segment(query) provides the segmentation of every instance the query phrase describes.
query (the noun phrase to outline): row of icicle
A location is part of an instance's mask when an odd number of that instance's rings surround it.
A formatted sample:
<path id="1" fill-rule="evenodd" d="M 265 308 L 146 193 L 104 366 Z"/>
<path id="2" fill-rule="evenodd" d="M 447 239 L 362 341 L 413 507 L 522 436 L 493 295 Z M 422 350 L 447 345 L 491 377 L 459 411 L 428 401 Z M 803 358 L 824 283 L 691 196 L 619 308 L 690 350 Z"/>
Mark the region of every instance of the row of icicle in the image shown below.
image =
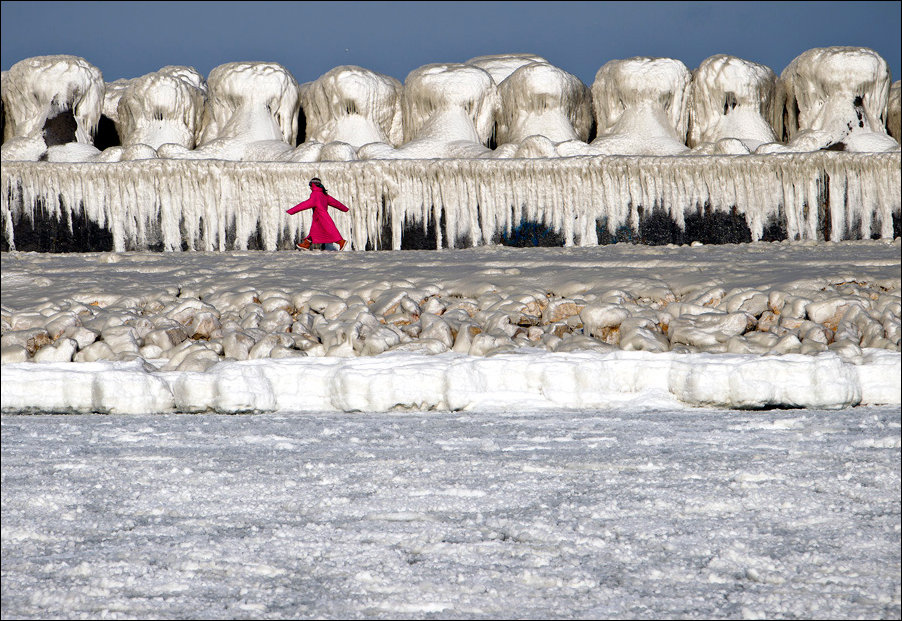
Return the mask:
<path id="1" fill-rule="evenodd" d="M 712 210 L 743 213 L 753 241 L 760 239 L 769 221 L 784 224 L 788 239 L 893 238 L 892 216 L 902 209 L 899 152 L 882 154 L 818 153 L 690 157 L 684 158 L 605 156 L 525 160 L 453 160 L 369 161 L 301 164 L 295 163 L 157 160 L 110 163 L 63 164 L 38 162 L 4 162 L 2 168 L 2 214 L 8 246 L 15 250 L 14 225 L 23 216 L 33 220 L 35 207 L 41 203 L 50 216 L 60 217 L 66 209 L 69 223 L 82 208 L 87 219 L 112 233 L 114 251 L 145 249 L 160 243 L 166 251 L 189 250 L 243 250 L 259 231 L 264 249 L 272 251 L 304 236 L 310 224 L 310 211 L 291 217 L 284 211 L 308 197 L 307 181 L 315 175 L 323 179 L 331 194 L 352 208 L 347 214 L 334 212 L 335 222 L 356 249 L 379 248 L 384 224 L 391 224 L 391 248 L 400 249 L 405 225 L 435 223 L 436 247 L 454 247 L 461 239 L 474 246 L 491 243 L 496 234 L 509 232 L 524 220 L 541 223 L 563 236 L 565 245 L 589 246 L 599 244 L 595 223 L 605 221 L 611 233 L 623 225 L 637 231 L 642 214 L 664 209 L 681 229 L 685 218 L 707 203 Z M 831 230 L 820 231 L 817 205 L 826 199 Z"/>

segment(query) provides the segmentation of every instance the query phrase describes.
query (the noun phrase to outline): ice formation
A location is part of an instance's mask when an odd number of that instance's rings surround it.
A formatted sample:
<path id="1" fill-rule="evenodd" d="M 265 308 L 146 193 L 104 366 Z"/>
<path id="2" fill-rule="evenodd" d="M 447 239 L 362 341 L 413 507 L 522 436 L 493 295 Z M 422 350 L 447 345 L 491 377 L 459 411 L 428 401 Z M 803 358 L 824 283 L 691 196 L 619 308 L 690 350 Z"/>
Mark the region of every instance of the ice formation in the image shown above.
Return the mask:
<path id="1" fill-rule="evenodd" d="M 591 89 L 598 137 L 591 144 L 595 153 L 626 155 L 678 155 L 687 152 L 686 140 L 688 121 L 688 93 L 691 76 L 684 63 L 674 59 L 637 57 L 628 59 L 610 61 L 600 68 Z"/>
<path id="2" fill-rule="evenodd" d="M 400 248 L 403 231 L 414 223 L 432 229 L 436 247 L 489 244 L 527 219 L 550 228 L 568 245 L 591 245 L 625 227 L 635 232 L 654 214 L 663 214 L 683 231 L 687 219 L 719 212 L 744 220 L 753 241 L 775 226 L 788 239 L 843 239 L 893 235 L 893 217 L 899 213 L 899 143 L 884 132 L 898 117 L 898 88 L 888 104 L 887 64 L 869 49 L 823 48 L 802 54 L 784 72 L 773 113 L 777 139 L 790 138 L 790 144 L 772 143 L 766 121 L 771 74 L 766 68 L 728 56 L 711 57 L 697 70 L 693 87 L 686 66 L 674 59 L 635 58 L 608 62 L 599 70 L 591 91 L 598 138 L 587 145 L 592 119 L 583 102 L 586 87 L 568 73 L 528 54 L 482 56 L 460 64 L 432 64 L 411 71 L 399 94 L 399 82 L 358 67 L 340 67 L 301 88 L 284 68 L 274 63 L 228 63 L 213 70 L 205 87 L 202 76 L 186 67 L 167 67 L 145 77 L 105 84 L 86 61 L 73 57 L 42 57 L 20 62 L 2 78 L 6 118 L 1 201 L 5 242 L 15 249 L 15 228 L 41 214 L 70 222 L 81 217 L 111 232 L 115 250 L 161 246 L 168 250 L 291 247 L 306 220 L 282 221 L 282 211 L 304 197 L 304 180 L 319 175 L 353 210 L 340 218 L 356 249 L 385 247 L 388 227 L 393 248 Z M 101 95 L 104 114 L 118 124 L 122 144 L 100 152 L 81 138 L 45 143 L 42 129 L 51 109 L 73 108 L 82 131 L 99 117 Z M 306 140 L 295 147 L 301 99 L 306 107 Z M 870 153 L 822 154 L 822 147 Z M 197 109 L 203 95 L 204 112 L 198 127 Z M 20 100 L 45 102 L 27 110 Z M 13 137 L 27 125 L 33 135 Z M 192 121 L 197 147 L 191 147 Z"/>
<path id="3" fill-rule="evenodd" d="M 2 97 L 5 117 L 4 142 L 2 148 L 3 161 L 11 159 L 37 160 L 49 146 L 74 142 L 90 145 L 102 112 L 104 93 L 104 85 L 101 71 L 82 58 L 68 55 L 53 55 L 29 58 L 14 64 L 7 73 L 2 83 Z M 69 127 L 65 122 L 68 112 L 74 120 L 74 127 Z M 54 127 L 54 119 L 61 123 L 61 127 Z"/>
<path id="4" fill-rule="evenodd" d="M 568 141 L 587 141 L 593 121 L 591 94 L 589 90 L 577 77 L 547 63 L 535 62 L 521 66 L 500 83 L 498 90 L 500 105 L 497 121 L 496 140 L 499 146 L 509 143 L 517 144 L 533 136 L 540 136 L 555 144 Z"/>
<path id="5" fill-rule="evenodd" d="M 401 108 L 400 102 L 402 86 L 399 80 L 356 66 L 340 66 L 328 72 L 315 81 L 302 85 L 300 99 L 306 122 L 306 141 L 316 141 L 320 143 L 343 142 L 356 149 L 368 143 L 382 143 L 397 147 L 402 141 Z"/>
<path id="6" fill-rule="evenodd" d="M 704 60 L 693 73 L 689 99 L 689 129 L 687 143 L 690 147 L 732 139 L 740 141 L 747 151 L 753 151 L 762 144 L 776 142 L 776 136 L 770 122 L 774 114 L 775 102 L 776 77 L 773 71 L 768 67 L 726 55 L 715 55 Z"/>
<path id="7" fill-rule="evenodd" d="M 902 127 L 900 127 L 900 122 L 902 115 L 902 81 L 898 80 L 891 86 L 887 108 L 887 122 L 886 122 L 888 133 L 895 138 L 898 142 L 902 141 Z"/>
<path id="8" fill-rule="evenodd" d="M 1 314 L 4 410 L 102 411 L 139 412 L 157 411 L 388 410 L 397 407 L 452 409 L 483 408 L 494 402 L 510 408 L 596 408 L 626 395 L 663 394 L 681 403 L 727 407 L 829 407 L 900 402 L 900 312 L 899 243 L 867 241 L 843 244 L 807 243 L 653 248 L 622 245 L 606 248 L 525 250 L 482 248 L 451 252 L 440 261 L 411 259 L 409 253 L 331 255 L 250 253 L 6 254 L 1 258 L 4 303 Z"/>
<path id="9" fill-rule="evenodd" d="M 497 86 L 488 72 L 475 66 L 455 63 L 425 65 L 411 72 L 406 78 L 401 102 L 404 145 L 397 150 L 398 157 L 414 159 L 476 157 L 482 157 L 492 154 L 487 145 L 492 135 L 498 103 Z"/>
<path id="10" fill-rule="evenodd" d="M 781 98 L 784 110 L 782 129 L 788 141 L 785 147 L 774 150 L 807 151 L 824 148 L 837 148 L 850 151 L 875 152 L 899 149 L 899 144 L 887 135 L 885 120 L 890 87 L 890 76 L 886 61 L 871 49 L 852 47 L 829 47 L 808 50 L 794 59 L 781 74 Z"/>
<path id="11" fill-rule="evenodd" d="M 496 83 L 500 85 L 507 77 L 522 66 L 533 63 L 547 63 L 548 61 L 542 57 L 531 54 L 499 54 L 497 55 L 488 55 L 471 58 L 465 64 L 476 66 L 488 72 Z"/>
<path id="12" fill-rule="evenodd" d="M 283 211 L 307 195 L 306 181 L 315 175 L 323 179 L 332 194 L 351 207 L 349 214 L 338 214 L 336 222 L 356 249 L 380 248 L 384 225 L 391 225 L 391 247 L 400 249 L 405 221 L 435 225 L 435 244 L 437 248 L 491 243 L 497 234 L 509 231 L 524 219 L 539 222 L 560 233 L 566 245 L 597 245 L 599 225 L 605 224 L 610 234 L 625 226 L 637 231 L 643 220 L 659 209 L 682 228 L 689 216 L 715 212 L 735 213 L 744 218 L 752 240 L 763 239 L 765 228 L 775 223 L 784 228 L 789 239 L 893 238 L 893 217 L 902 207 L 899 152 L 879 154 L 820 152 L 814 153 L 703 157 L 613 157 L 520 159 L 388 160 L 313 163 L 194 161 L 159 159 L 108 164 L 89 163 L 61 166 L 43 162 L 5 162 L 0 173 L 0 198 L 7 242 L 15 249 L 14 223 L 24 218 L 33 221 L 37 204 L 70 222 L 81 214 L 112 233 L 114 250 L 141 249 L 160 244 L 166 249 L 247 249 L 250 238 L 260 235 L 262 249 L 292 248 L 308 223 L 302 218 L 287 218 Z"/>
<path id="13" fill-rule="evenodd" d="M 176 144 L 190 150 L 195 147 L 197 133 L 200 128 L 204 108 L 205 94 L 203 77 L 192 68 L 171 66 L 129 81 L 118 100 L 115 122 L 123 147 L 139 144 L 145 144 L 155 149 L 166 143 Z"/>
<path id="14" fill-rule="evenodd" d="M 213 69 L 207 79 L 207 92 L 202 121 L 197 139 L 198 149 L 192 150 L 176 148 L 165 152 L 168 157 L 191 159 L 206 159 L 215 158 L 231 160 L 271 161 L 281 159 L 294 147 L 298 128 L 299 88 L 294 77 L 278 63 L 250 62 L 234 62 L 221 65 Z"/>

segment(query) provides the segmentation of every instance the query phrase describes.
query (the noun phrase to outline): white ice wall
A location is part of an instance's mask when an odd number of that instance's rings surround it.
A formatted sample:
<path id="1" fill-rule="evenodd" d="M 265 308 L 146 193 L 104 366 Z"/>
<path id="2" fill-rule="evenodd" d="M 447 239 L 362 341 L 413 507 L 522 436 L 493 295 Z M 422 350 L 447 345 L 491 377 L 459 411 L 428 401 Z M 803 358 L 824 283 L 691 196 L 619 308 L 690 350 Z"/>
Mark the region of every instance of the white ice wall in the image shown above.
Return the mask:
<path id="1" fill-rule="evenodd" d="M 94 163 L 60 165 L 42 162 L 4 162 L 0 179 L 0 205 L 8 242 L 14 248 L 13 221 L 33 217 L 36 202 L 42 202 L 51 213 L 84 211 L 89 220 L 112 231 L 115 250 L 146 247 L 160 241 L 167 250 L 180 250 L 183 239 L 192 250 L 243 249 L 260 228 L 265 249 L 273 250 L 298 238 L 310 224 L 309 215 L 287 216 L 284 211 L 308 195 L 307 179 L 320 176 L 332 194 L 351 208 L 349 212 L 332 216 L 355 248 L 379 247 L 383 223 L 392 224 L 392 248 L 400 248 L 404 222 L 445 222 L 436 228 L 437 247 L 449 247 L 462 237 L 477 245 L 491 242 L 496 233 L 509 231 L 524 219 L 543 223 L 562 235 L 567 245 L 596 245 L 596 222 L 605 219 L 612 234 L 623 224 L 637 230 L 641 217 L 656 206 L 682 227 L 688 214 L 697 213 L 706 202 L 712 210 L 743 214 L 753 240 L 760 239 L 769 220 L 784 224 L 789 239 L 844 239 L 859 221 L 861 237 L 893 238 L 893 214 L 901 211 L 900 153 L 861 154 L 820 151 L 816 153 L 701 157 L 620 157 L 606 156 L 539 159 L 378 160 L 347 162 L 293 163 L 158 159 L 104 164 Z M 826 195 L 829 231 L 819 230 L 826 218 L 816 209 Z"/>

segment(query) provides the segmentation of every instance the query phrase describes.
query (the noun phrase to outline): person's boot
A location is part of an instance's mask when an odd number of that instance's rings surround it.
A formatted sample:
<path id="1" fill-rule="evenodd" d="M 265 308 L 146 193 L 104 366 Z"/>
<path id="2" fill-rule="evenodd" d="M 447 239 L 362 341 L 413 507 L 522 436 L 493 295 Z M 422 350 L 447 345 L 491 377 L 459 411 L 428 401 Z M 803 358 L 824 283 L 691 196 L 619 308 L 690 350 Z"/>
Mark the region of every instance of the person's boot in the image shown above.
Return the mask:
<path id="1" fill-rule="evenodd" d="M 301 242 L 297 244 L 297 248 L 301 250 L 310 250 L 311 246 L 311 242 L 309 239 L 305 239 Z"/>
<path id="2" fill-rule="evenodd" d="M 338 250 L 341 251 L 345 246 L 347 242 L 348 241 L 343 239 L 338 242 Z"/>

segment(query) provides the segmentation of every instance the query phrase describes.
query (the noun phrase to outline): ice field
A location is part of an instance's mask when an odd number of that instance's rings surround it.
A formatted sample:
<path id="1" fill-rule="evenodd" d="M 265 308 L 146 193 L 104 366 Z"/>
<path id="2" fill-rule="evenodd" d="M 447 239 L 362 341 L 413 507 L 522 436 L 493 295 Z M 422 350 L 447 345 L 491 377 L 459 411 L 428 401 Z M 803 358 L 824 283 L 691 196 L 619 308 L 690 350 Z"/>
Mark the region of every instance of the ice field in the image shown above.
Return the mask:
<path id="1" fill-rule="evenodd" d="M 311 414 L 258 415 L 10 416 L 2 417 L 2 616 L 44 618 L 898 618 L 900 612 L 900 412 L 895 407 L 749 412 L 702 409 L 617 408 L 605 411 Z"/>

